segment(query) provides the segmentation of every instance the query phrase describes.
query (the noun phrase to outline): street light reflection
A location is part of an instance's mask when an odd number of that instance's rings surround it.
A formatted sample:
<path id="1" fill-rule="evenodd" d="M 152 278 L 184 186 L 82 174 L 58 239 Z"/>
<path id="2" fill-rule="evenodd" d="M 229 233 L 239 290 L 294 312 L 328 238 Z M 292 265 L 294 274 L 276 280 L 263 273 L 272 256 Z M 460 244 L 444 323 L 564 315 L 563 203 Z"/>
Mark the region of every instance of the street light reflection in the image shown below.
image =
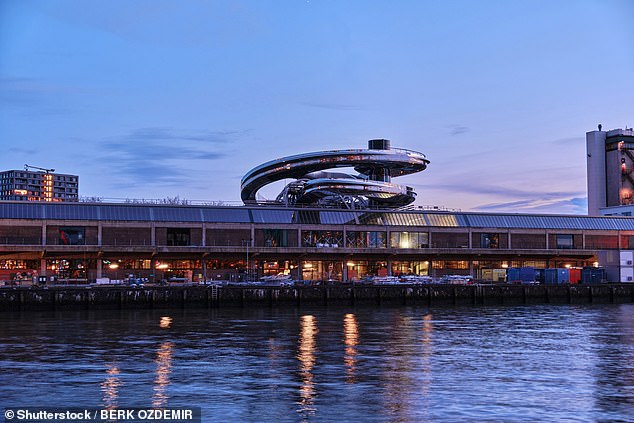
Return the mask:
<path id="1" fill-rule="evenodd" d="M 160 318 L 160 320 L 159 324 L 161 328 L 170 328 L 173 320 L 172 318 L 167 316 L 164 316 Z"/>
<path id="2" fill-rule="evenodd" d="M 314 404 L 316 394 L 313 370 L 315 363 L 316 335 L 318 331 L 315 317 L 311 315 L 303 315 L 300 320 L 299 351 L 297 357 L 300 363 L 299 369 L 302 380 L 302 384 L 300 388 L 299 413 L 306 419 L 314 415 L 316 410 Z"/>
<path id="3" fill-rule="evenodd" d="M 101 384 L 101 390 L 103 394 L 102 402 L 105 409 L 113 409 L 117 407 L 118 395 L 118 391 L 122 383 L 119 377 L 120 371 L 116 365 L 112 363 L 107 365 L 106 374 L 107 375 L 105 379 Z"/>
<path id="4" fill-rule="evenodd" d="M 346 367 L 346 383 L 356 383 L 355 372 L 356 372 L 357 356 L 358 352 L 356 346 L 358 345 L 359 339 L 358 325 L 354 314 L 346 314 L 344 317 L 344 342 L 346 347 L 345 350 L 344 362 Z"/>
<path id="5" fill-rule="evenodd" d="M 166 391 L 170 383 L 170 378 L 174 343 L 167 341 L 161 344 L 157 352 L 157 355 L 154 361 L 157 365 L 156 376 L 154 383 L 152 403 L 153 407 L 160 408 L 167 405 L 168 396 Z"/>

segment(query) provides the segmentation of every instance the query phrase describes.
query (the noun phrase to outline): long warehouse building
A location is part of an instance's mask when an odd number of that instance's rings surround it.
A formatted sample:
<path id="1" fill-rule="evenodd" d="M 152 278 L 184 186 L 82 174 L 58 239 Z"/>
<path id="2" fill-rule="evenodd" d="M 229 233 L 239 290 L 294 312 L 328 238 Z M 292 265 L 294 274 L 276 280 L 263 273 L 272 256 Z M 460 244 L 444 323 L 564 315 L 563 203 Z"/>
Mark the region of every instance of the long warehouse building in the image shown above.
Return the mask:
<path id="1" fill-rule="evenodd" d="M 282 274 L 303 280 L 357 281 L 369 276 L 428 275 L 433 277 L 460 274 L 486 279 L 490 269 L 503 269 L 520 267 L 553 268 L 596 266 L 606 267 L 609 281 L 633 281 L 634 219 L 623 217 L 604 217 L 476 213 L 421 210 L 353 210 L 317 207 L 209 206 L 133 205 L 135 204 L 0 202 L 0 279 L 43 277 L 69 283 L 93 282 L 98 278 L 125 279 L 131 275 L 153 281 L 165 280 L 194 281 L 217 279 L 235 281 Z"/>

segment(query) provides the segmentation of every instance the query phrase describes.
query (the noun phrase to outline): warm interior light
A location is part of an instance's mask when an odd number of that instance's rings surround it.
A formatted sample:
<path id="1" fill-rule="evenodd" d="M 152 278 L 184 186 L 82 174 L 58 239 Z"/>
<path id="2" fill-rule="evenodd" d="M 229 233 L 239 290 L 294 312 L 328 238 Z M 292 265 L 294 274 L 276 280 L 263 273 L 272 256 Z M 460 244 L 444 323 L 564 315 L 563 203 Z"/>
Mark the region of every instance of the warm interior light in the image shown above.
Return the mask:
<path id="1" fill-rule="evenodd" d="M 572 266 L 569 264 L 565 264 L 565 266 L 564 267 L 568 269 Z"/>
<path id="2" fill-rule="evenodd" d="M 167 269 L 169 267 L 168 264 L 157 264 L 156 268 L 159 269 Z"/>
<path id="3" fill-rule="evenodd" d="M 355 266 L 355 263 L 353 262 L 347 262 L 347 266 L 351 267 Z"/>
<path id="4" fill-rule="evenodd" d="M 118 263 L 111 263 L 109 266 L 110 269 L 118 269 L 119 267 Z"/>
<path id="5" fill-rule="evenodd" d="M 503 268 L 508 268 L 508 264 L 504 263 L 500 266 Z"/>
<path id="6" fill-rule="evenodd" d="M 309 269 L 313 267 L 312 264 L 313 263 L 305 263 L 303 267 L 306 269 Z"/>

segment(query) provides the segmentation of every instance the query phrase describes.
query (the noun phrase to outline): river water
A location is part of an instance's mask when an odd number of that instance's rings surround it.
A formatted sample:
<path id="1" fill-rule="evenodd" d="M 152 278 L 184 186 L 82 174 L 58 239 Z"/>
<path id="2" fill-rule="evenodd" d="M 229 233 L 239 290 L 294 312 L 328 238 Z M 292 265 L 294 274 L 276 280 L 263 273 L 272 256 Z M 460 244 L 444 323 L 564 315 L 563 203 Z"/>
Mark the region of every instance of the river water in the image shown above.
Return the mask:
<path id="1" fill-rule="evenodd" d="M 227 310 L 146 310 L 0 313 L 0 407 L 35 406 L 58 407 L 201 407 L 203 421 L 330 421 L 407 422 L 506 421 L 634 421 L 634 305 L 621 305 L 422 308 L 350 308 Z"/>

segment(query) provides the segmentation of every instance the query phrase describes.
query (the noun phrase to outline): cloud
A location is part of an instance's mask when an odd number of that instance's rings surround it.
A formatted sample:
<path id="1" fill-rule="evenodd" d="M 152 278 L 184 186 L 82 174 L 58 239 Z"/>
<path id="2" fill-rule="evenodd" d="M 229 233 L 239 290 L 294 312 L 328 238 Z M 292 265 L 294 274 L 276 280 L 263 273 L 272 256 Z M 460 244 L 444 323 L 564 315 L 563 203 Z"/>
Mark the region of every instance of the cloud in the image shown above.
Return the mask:
<path id="1" fill-rule="evenodd" d="M 429 185 L 411 184 L 417 188 L 421 188 L 425 190 L 440 190 L 444 192 L 461 193 L 466 193 L 485 196 L 490 195 L 506 198 L 525 199 L 529 198 L 534 199 L 538 199 L 551 200 L 576 196 L 582 194 L 575 191 L 537 191 L 534 189 L 529 191 L 493 185 L 476 184 L 472 182 L 468 184 L 463 183 L 451 184 L 439 184 Z"/>
<path id="2" fill-rule="evenodd" d="M 571 214 L 587 214 L 587 197 L 572 197 L 574 198 L 531 199 L 508 202 L 493 203 L 479 206 L 472 208 L 473 211 L 496 212 L 525 213 L 542 213 Z"/>
<path id="3" fill-rule="evenodd" d="M 227 150 L 232 142 L 250 131 L 210 131 L 186 132 L 164 127 L 147 127 L 132 130 L 128 134 L 108 139 L 101 142 L 100 147 L 109 164 L 113 168 L 112 172 L 130 185 L 145 185 L 164 186 L 196 183 L 200 181 L 200 174 L 194 171 L 196 164 L 200 165 L 200 161 L 208 162 L 225 158 L 227 154 Z"/>
<path id="4" fill-rule="evenodd" d="M 466 133 L 470 131 L 470 128 L 466 126 L 454 124 L 448 126 L 450 135 L 455 136 L 460 135 Z"/>
<path id="5" fill-rule="evenodd" d="M 68 105 L 67 96 L 72 95 L 83 94 L 82 90 L 76 87 L 57 84 L 52 84 L 40 79 L 20 77 L 2 77 L 0 80 L 0 104 L 7 110 L 11 110 L 25 116 L 52 115 L 58 115 L 70 112 Z"/>

